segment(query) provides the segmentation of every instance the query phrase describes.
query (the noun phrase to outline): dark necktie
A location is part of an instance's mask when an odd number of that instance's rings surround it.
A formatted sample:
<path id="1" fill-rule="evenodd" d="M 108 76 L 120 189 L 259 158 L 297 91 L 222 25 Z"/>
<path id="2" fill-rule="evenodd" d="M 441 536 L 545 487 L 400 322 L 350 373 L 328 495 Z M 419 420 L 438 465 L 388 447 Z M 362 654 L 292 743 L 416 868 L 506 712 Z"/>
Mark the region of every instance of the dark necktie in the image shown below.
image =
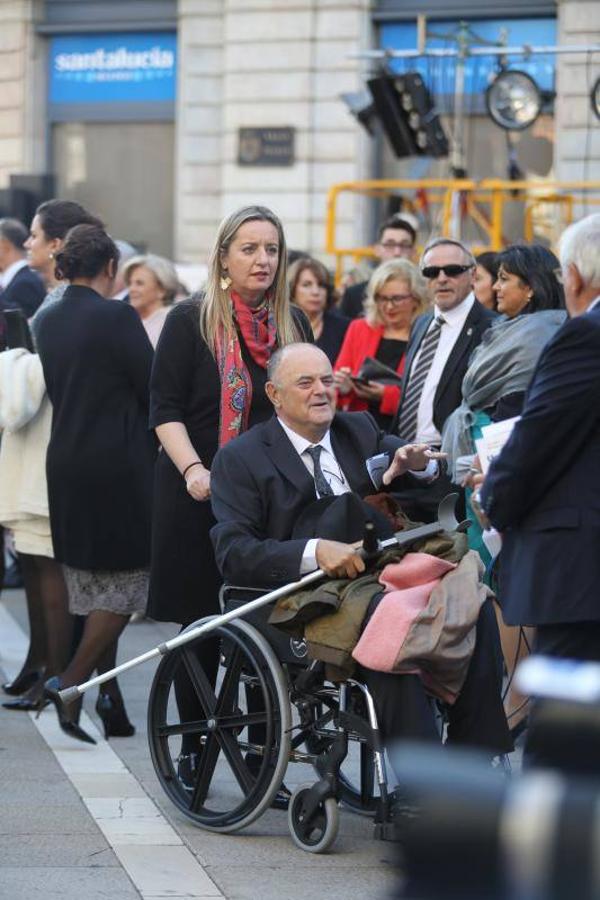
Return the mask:
<path id="1" fill-rule="evenodd" d="M 312 459 L 314 467 L 314 479 L 317 492 L 320 498 L 335 495 L 324 474 L 320 464 L 320 456 L 323 448 L 319 445 L 307 447 L 305 452 L 309 454 Z"/>
<path id="2" fill-rule="evenodd" d="M 440 338 L 442 325 L 446 323 L 442 316 L 438 316 L 435 320 L 425 337 L 421 345 L 421 351 L 416 364 L 410 374 L 406 387 L 399 420 L 398 431 L 399 436 L 410 442 L 414 441 L 416 437 L 418 410 L 423 388 L 433 362 Z"/>

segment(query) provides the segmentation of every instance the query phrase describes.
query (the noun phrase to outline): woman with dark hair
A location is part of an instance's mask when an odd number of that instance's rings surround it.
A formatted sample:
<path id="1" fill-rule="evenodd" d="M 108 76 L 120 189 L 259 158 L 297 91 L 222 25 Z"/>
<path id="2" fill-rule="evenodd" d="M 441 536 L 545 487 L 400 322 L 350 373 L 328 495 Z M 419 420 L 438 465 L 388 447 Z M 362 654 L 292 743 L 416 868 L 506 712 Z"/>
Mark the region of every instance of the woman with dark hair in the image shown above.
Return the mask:
<path id="1" fill-rule="evenodd" d="M 491 251 L 487 251 L 479 254 L 475 257 L 476 265 L 473 276 L 473 292 L 477 300 L 485 307 L 494 311 L 497 309 L 497 299 L 494 286 L 497 279 L 499 263 L 498 262 L 498 254 Z"/>
<path id="2" fill-rule="evenodd" d="M 333 366 L 339 353 L 350 320 L 338 313 L 334 308 L 336 297 L 331 278 L 325 266 L 317 260 L 309 257 L 303 257 L 291 264 L 288 274 L 288 281 L 291 301 L 303 311 L 309 320 L 316 345 L 326 353 Z"/>
<path id="3" fill-rule="evenodd" d="M 540 245 L 515 245 L 498 254 L 498 278 L 494 285 L 498 299 L 498 312 L 503 314 L 486 333 L 472 357 L 463 381 L 463 403 L 448 419 L 444 428 L 442 450 L 449 454 L 448 464 L 454 480 L 460 482 L 466 463 L 460 459 L 475 454 L 474 441 L 483 425 L 520 414 L 526 390 L 541 350 L 566 318 L 563 287 L 555 275 L 560 268 L 558 260 L 552 252 Z"/>
<path id="4" fill-rule="evenodd" d="M 448 467 L 454 482 L 466 484 L 467 504 L 470 500 L 470 470 L 475 458 L 475 442 L 481 435 L 481 428 L 493 421 L 500 421 L 521 414 L 526 390 L 538 359 L 544 347 L 564 322 L 566 317 L 563 288 L 557 277 L 561 265 L 553 253 L 541 245 L 516 245 L 498 254 L 499 271 L 495 285 L 498 301 L 498 312 L 503 314 L 485 333 L 478 348 L 474 351 L 462 385 L 463 402 L 446 422 L 442 437 L 442 450 L 448 454 Z M 498 618 L 505 660 L 509 668 L 524 650 L 518 629 L 507 628 Z M 505 707 L 511 730 L 516 735 L 525 722 L 528 708 L 521 697 L 515 699 L 510 691 L 505 700 Z M 477 550 L 487 566 L 492 559 L 482 539 L 482 531 L 475 516 L 471 514 L 472 523 L 468 533 L 470 547 Z"/>
<path id="5" fill-rule="evenodd" d="M 544 245 L 513 245 L 498 254 L 498 276 L 494 286 L 497 296 L 497 310 L 511 319 L 519 315 L 535 313 L 545 310 L 565 309 L 564 289 L 556 276 L 561 267 L 555 254 Z"/>
<path id="6" fill-rule="evenodd" d="M 47 310 L 38 327 L 38 346 L 53 412 L 52 433 L 47 456 L 48 493 L 52 534 L 56 559 L 61 563 L 67 584 L 71 612 L 86 616 L 83 634 L 74 656 L 62 673 L 45 682 L 44 697 L 55 705 L 62 729 L 75 738 L 92 743 L 93 739 L 77 725 L 76 704 L 66 707 L 59 697 L 59 690 L 85 681 L 108 653 L 116 654 L 117 641 L 131 614 L 145 610 L 148 584 L 153 470 L 157 445 L 147 426 L 152 347 L 137 314 L 128 304 L 104 298 L 111 297 L 119 255 L 116 246 L 103 229 L 95 224 L 73 227 L 56 258 L 57 275 L 70 283 L 61 300 Z M 112 681 L 112 692 L 101 693 L 96 707 L 108 734 L 133 734 L 116 681 Z"/>
<path id="7" fill-rule="evenodd" d="M 268 208 L 250 205 L 231 214 L 220 224 L 211 255 L 203 301 L 188 300 L 177 303 L 168 315 L 157 349 L 152 370 L 150 422 L 163 446 L 156 465 L 150 592 L 148 613 L 152 618 L 186 626 L 199 618 L 219 612 L 218 595 L 221 582 L 209 534 L 215 522 L 210 505 L 210 468 L 217 449 L 256 423 L 271 417 L 273 410 L 264 390 L 267 363 L 275 348 L 297 341 L 312 341 L 312 331 L 303 313 L 289 303 L 286 273 L 286 246 L 282 223 Z M 197 734 L 183 734 L 178 774 L 186 788 L 193 784 L 197 754 L 201 751 Z M 175 679 L 178 707 L 188 722 L 199 717 L 198 700 L 186 673 L 179 673 Z M 210 660 L 209 644 L 203 646 L 203 666 L 211 678 L 216 677 L 219 661 L 219 643 L 214 641 Z"/>
<path id="8" fill-rule="evenodd" d="M 13 533 L 23 575 L 30 629 L 30 647 L 21 670 L 14 680 L 3 685 L 3 690 L 10 695 L 23 695 L 2 704 L 10 710 L 25 711 L 37 708 L 44 679 L 61 671 L 67 663 L 72 644 L 73 620 L 68 609 L 68 596 L 60 564 L 55 561 L 48 512 L 45 466 L 52 412 L 45 390 L 39 357 L 22 350 L 12 350 L 2 355 L 3 372 L 8 376 L 0 381 L 0 395 L 10 397 L 13 415 L 16 396 L 27 398 L 27 410 L 16 410 L 18 424 L 2 421 L 6 427 L 0 449 L 0 519 Z M 70 229 L 79 224 L 91 224 L 101 227 L 102 223 L 76 202 L 54 199 L 43 203 L 37 208 L 25 246 L 28 252 L 28 265 L 40 274 L 49 291 L 30 322 L 34 339 L 46 310 L 61 299 L 67 286 L 55 273 L 55 259 Z M 40 385 L 36 397 L 24 393 L 24 384 L 29 390 L 34 382 Z"/>

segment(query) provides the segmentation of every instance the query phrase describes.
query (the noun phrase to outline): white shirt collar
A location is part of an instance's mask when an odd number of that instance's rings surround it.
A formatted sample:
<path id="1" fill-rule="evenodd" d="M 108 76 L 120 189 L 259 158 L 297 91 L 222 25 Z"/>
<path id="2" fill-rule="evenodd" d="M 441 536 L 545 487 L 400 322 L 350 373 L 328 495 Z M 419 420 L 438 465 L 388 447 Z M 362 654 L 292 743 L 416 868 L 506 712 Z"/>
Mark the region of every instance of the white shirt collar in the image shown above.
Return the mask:
<path id="1" fill-rule="evenodd" d="M 331 444 L 330 429 L 317 444 L 306 439 L 290 428 L 278 417 L 278 421 L 284 431 L 300 457 L 305 452 L 308 447 L 319 445 L 323 447 L 328 452 L 334 455 Z"/>
<path id="2" fill-rule="evenodd" d="M 27 263 L 25 259 L 20 259 L 8 266 L 0 275 L 0 286 L 6 288 L 14 278 L 18 271 L 27 266 Z"/>
<path id="3" fill-rule="evenodd" d="M 586 311 L 587 312 L 591 311 L 592 309 L 600 304 L 600 295 L 594 299 L 588 307 Z"/>
<path id="4" fill-rule="evenodd" d="M 447 324 L 454 328 L 462 329 L 464 323 L 476 300 L 472 291 L 462 302 L 455 307 L 449 310 L 440 310 L 434 304 L 434 314 L 436 318 L 442 316 Z"/>

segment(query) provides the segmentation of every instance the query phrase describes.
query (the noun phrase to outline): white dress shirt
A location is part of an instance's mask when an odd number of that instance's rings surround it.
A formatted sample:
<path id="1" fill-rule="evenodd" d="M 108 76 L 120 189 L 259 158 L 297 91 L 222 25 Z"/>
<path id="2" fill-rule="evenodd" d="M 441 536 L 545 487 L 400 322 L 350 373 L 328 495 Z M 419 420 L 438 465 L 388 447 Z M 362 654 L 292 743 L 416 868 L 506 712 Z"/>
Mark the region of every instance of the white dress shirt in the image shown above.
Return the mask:
<path id="1" fill-rule="evenodd" d="M 591 311 L 593 308 L 600 304 L 600 295 L 594 299 L 588 307 L 586 311 L 587 312 Z"/>
<path id="2" fill-rule="evenodd" d="M 306 467 L 311 477 L 314 478 L 314 464 L 311 456 L 305 452 L 309 447 L 321 446 L 322 450 L 320 458 L 321 468 L 326 479 L 333 491 L 334 495 L 340 495 L 352 491 L 336 458 L 331 445 L 330 431 L 316 444 L 299 435 L 285 424 L 282 420 L 278 419 L 279 423 Z M 303 554 L 300 567 L 300 575 L 304 575 L 318 568 L 316 557 L 316 550 L 319 538 L 308 539 Z M 315 498 L 319 496 L 315 484 Z"/>
<path id="3" fill-rule="evenodd" d="M 476 301 L 472 291 L 459 305 L 448 311 L 441 310 L 434 306 L 434 316 L 428 330 L 429 331 L 437 317 L 442 316 L 446 323 L 441 327 L 440 338 L 432 364 L 424 384 L 418 408 L 416 442 L 425 443 L 435 446 L 441 444 L 441 436 L 433 421 L 433 405 L 435 394 L 448 359 L 463 328 L 468 315 Z M 412 361 L 411 372 L 415 369 L 421 353 L 420 348 Z"/>
<path id="4" fill-rule="evenodd" d="M 0 273 L 0 288 L 4 289 L 8 286 L 20 269 L 27 267 L 27 263 L 25 259 L 20 259 L 8 266 L 5 270 Z"/>
<path id="5" fill-rule="evenodd" d="M 299 435 L 278 418 L 279 423 L 309 472 L 310 476 L 314 479 L 314 464 L 311 456 L 306 451 L 308 447 L 321 446 L 322 450 L 320 458 L 321 469 L 334 494 L 338 496 L 347 493 L 352 490 L 335 455 L 331 443 L 330 431 L 328 430 L 321 440 L 316 444 Z M 304 575 L 318 568 L 316 557 L 316 550 L 319 538 L 308 539 L 303 553 L 300 569 L 300 575 Z M 437 476 L 438 469 L 437 460 L 430 460 L 426 468 L 421 471 L 411 471 L 412 475 L 419 479 L 430 481 Z M 319 497 L 315 484 L 315 498 Z"/>

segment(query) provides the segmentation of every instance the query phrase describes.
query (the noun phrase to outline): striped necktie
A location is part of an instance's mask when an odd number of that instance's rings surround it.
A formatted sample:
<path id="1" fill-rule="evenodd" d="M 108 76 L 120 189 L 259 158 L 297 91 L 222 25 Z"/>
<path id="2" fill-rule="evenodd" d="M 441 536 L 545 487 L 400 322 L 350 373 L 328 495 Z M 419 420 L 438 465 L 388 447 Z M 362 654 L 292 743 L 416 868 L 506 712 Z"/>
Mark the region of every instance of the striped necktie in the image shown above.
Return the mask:
<path id="1" fill-rule="evenodd" d="M 321 467 L 320 460 L 320 456 L 323 448 L 319 445 L 315 445 L 307 448 L 305 451 L 312 459 L 314 467 L 314 477 L 315 485 L 319 498 L 329 496 L 333 496 L 334 492 L 326 478 Z"/>
<path id="2" fill-rule="evenodd" d="M 398 425 L 398 435 L 412 443 L 416 438 L 418 410 L 423 388 L 433 362 L 440 338 L 442 325 L 446 323 L 443 317 L 437 316 L 421 344 L 420 354 L 416 364 L 411 372 L 407 383 Z"/>

